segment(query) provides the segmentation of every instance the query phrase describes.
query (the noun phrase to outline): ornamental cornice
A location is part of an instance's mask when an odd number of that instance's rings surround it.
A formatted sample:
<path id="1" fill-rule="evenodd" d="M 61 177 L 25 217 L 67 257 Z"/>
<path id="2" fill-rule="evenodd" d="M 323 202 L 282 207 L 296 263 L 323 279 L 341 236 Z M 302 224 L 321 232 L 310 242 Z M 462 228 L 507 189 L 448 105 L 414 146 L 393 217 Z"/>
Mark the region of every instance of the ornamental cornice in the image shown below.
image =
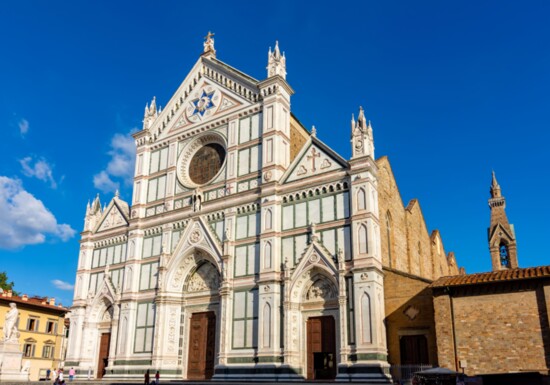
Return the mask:
<path id="1" fill-rule="evenodd" d="M 125 243 L 127 242 L 128 238 L 125 234 L 120 236 L 114 237 L 99 241 L 93 243 L 94 248 L 97 248 L 116 244 Z"/>
<path id="2" fill-rule="evenodd" d="M 282 196 L 282 202 L 286 203 L 303 199 L 306 199 L 313 196 L 318 196 L 340 191 L 349 191 L 349 186 L 347 181 L 339 181 L 337 182 L 331 183 L 306 189 L 293 192 Z"/>

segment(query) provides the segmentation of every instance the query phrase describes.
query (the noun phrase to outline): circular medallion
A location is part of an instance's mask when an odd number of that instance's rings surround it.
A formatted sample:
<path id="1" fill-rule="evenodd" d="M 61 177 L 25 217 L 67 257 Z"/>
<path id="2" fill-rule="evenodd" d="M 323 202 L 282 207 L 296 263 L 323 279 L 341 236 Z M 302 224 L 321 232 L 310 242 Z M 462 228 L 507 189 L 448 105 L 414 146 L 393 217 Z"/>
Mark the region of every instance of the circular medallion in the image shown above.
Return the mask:
<path id="1" fill-rule="evenodd" d="M 192 243 L 196 243 L 200 241 L 201 237 L 201 233 L 200 231 L 196 229 L 191 233 L 189 238 Z"/>
<path id="2" fill-rule="evenodd" d="M 221 95 L 220 91 L 211 86 L 207 86 L 201 88 L 191 95 L 190 101 L 188 103 L 186 109 L 186 113 L 188 120 L 194 123 L 196 122 L 200 122 L 213 115 L 220 105 Z"/>
<path id="3" fill-rule="evenodd" d="M 183 150 L 178 160 L 177 171 L 177 176 L 179 181 L 183 186 L 193 189 L 203 185 L 207 184 L 213 180 L 222 172 L 226 157 L 226 146 L 224 138 L 217 133 L 212 132 L 207 134 L 199 136 L 188 144 Z"/>

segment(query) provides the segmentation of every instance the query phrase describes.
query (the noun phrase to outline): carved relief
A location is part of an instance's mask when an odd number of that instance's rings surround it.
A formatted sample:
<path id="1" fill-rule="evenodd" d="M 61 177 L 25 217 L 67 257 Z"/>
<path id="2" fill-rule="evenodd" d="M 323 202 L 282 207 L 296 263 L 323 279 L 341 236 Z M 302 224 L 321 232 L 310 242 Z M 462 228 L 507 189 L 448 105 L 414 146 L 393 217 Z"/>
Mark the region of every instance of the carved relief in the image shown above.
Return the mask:
<path id="1" fill-rule="evenodd" d="M 212 264 L 208 263 L 204 263 L 195 271 L 189 280 L 187 286 L 187 291 L 190 292 L 208 291 L 217 290 L 219 286 L 219 275 L 216 269 Z"/>
<path id="2" fill-rule="evenodd" d="M 313 302 L 316 301 L 324 301 L 337 298 L 337 292 L 333 284 L 328 279 L 324 277 L 320 277 L 311 285 L 305 293 L 305 297 L 304 300 Z"/>
<path id="3" fill-rule="evenodd" d="M 177 270 L 173 278 L 172 283 L 172 287 L 175 288 L 179 287 L 181 281 L 182 281 L 184 270 L 184 266 L 180 266 Z"/>
<path id="4" fill-rule="evenodd" d="M 175 350 L 176 334 L 177 312 L 175 308 L 172 308 L 170 311 L 168 326 L 168 351 L 170 352 L 174 352 Z"/>
<path id="5" fill-rule="evenodd" d="M 109 213 L 105 218 L 98 231 L 101 231 L 120 226 L 126 224 L 126 221 L 118 209 L 113 205 Z"/>

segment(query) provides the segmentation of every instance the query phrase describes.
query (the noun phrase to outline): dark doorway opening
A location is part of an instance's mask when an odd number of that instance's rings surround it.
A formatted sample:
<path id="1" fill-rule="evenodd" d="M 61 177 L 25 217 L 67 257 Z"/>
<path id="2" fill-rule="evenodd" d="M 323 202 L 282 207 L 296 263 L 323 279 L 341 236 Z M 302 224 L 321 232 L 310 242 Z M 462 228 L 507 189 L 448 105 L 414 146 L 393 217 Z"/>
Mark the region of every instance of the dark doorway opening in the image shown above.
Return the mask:
<path id="1" fill-rule="evenodd" d="M 334 318 L 330 316 L 325 316 L 321 317 L 313 317 L 308 319 L 307 324 L 307 379 L 311 380 L 328 379 L 334 379 L 336 376 L 336 357 L 335 334 L 335 325 Z"/>

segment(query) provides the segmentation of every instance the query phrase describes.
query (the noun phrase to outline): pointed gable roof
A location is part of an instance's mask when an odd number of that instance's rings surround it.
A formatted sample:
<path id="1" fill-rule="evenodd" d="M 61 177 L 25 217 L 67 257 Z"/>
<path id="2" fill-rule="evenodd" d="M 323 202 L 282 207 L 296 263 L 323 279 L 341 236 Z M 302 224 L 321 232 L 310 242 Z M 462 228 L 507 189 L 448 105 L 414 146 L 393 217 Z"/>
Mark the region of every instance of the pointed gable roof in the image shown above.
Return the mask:
<path id="1" fill-rule="evenodd" d="M 347 161 L 315 136 L 311 135 L 287 170 L 283 175 L 281 179 L 281 183 L 286 183 L 322 174 L 328 172 L 348 168 Z"/>
<path id="2" fill-rule="evenodd" d="M 150 128 L 143 130 L 135 135 L 136 139 L 148 134 L 151 141 L 157 141 L 179 130 L 189 128 L 194 125 L 205 122 L 207 118 L 220 117 L 237 109 L 257 102 L 260 98 L 257 80 L 213 57 L 201 56 L 153 123 Z M 200 111 L 195 110 L 200 103 Z"/>
<path id="3" fill-rule="evenodd" d="M 128 204 L 124 201 L 119 198 L 117 192 L 103 213 L 100 220 L 99 220 L 94 232 L 99 232 L 122 226 L 128 226 L 129 222 L 130 213 Z"/>

